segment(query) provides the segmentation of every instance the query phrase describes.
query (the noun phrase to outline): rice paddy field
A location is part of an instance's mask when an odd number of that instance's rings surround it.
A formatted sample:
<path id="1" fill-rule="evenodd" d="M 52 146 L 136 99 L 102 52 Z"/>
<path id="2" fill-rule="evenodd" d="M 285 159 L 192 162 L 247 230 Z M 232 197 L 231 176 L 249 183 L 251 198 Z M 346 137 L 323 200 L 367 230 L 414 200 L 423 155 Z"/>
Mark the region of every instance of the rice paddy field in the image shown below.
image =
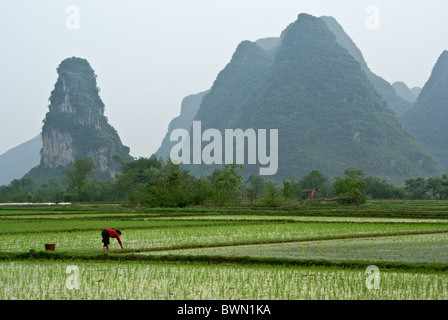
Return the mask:
<path id="1" fill-rule="evenodd" d="M 250 207 L 246 206 L 221 208 L 203 206 L 180 209 L 137 209 L 118 204 L 100 204 L 57 206 L 0 206 L 0 300 L 278 300 L 448 300 L 448 201 L 370 201 L 362 206 L 314 205 L 310 203 L 272 208 Z M 122 230 L 123 251 L 115 239 L 111 239 L 110 251 L 106 252 L 102 249 L 101 232 L 105 227 Z M 45 251 L 45 244 L 55 243 L 55 251 Z"/>

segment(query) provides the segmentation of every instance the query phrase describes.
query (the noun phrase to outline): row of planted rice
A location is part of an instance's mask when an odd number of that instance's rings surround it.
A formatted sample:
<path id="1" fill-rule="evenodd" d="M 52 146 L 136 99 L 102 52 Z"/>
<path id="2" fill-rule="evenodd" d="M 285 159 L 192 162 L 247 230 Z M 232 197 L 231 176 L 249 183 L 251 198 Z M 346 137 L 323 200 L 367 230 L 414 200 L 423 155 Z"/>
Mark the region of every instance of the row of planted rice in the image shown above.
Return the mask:
<path id="1" fill-rule="evenodd" d="M 448 299 L 448 275 L 444 273 L 432 274 L 382 271 L 370 287 L 365 284 L 372 280 L 370 275 L 363 270 L 314 267 L 288 267 L 257 265 L 236 265 L 224 264 L 216 265 L 194 264 L 122 262 L 118 264 L 110 262 L 90 263 L 72 261 L 63 263 L 57 262 L 12 262 L 0 263 L 0 299 L 74 299 L 78 300 L 115 299 L 229 299 L 260 299 L 264 300 L 291 299 L 439 299 Z"/>
<path id="2" fill-rule="evenodd" d="M 155 252 L 160 255 L 174 254 L 181 255 L 239 256 L 244 257 L 290 259 L 340 261 L 366 261 L 374 263 L 389 262 L 448 264 L 448 232 L 439 234 L 430 234 L 414 235 L 392 236 L 330 240 L 302 241 L 286 243 L 232 246 L 205 248 L 197 248 L 177 250 L 167 250 Z"/>
<path id="3" fill-rule="evenodd" d="M 150 228 L 138 228 L 122 229 L 122 239 L 126 250 L 150 250 L 160 248 L 178 246 L 195 246 L 219 244 L 234 244 L 285 241 L 294 241 L 302 239 L 314 239 L 330 237 L 350 236 L 354 237 L 372 234 L 378 234 L 416 232 L 443 232 L 448 228 L 443 224 L 418 224 L 350 223 L 328 223 L 272 222 L 270 223 L 213 225 L 203 226 L 189 226 Z M 91 230 L 85 231 L 75 230 L 47 232 L 31 232 L 7 234 L 3 234 L 0 244 L 0 250 L 7 252 L 27 252 L 31 250 L 41 251 L 46 243 L 55 243 L 58 251 L 80 251 L 84 252 L 101 250 L 102 246 L 101 239 L 101 228 L 97 230 Z M 113 221 L 108 224 L 120 227 L 120 221 Z"/>

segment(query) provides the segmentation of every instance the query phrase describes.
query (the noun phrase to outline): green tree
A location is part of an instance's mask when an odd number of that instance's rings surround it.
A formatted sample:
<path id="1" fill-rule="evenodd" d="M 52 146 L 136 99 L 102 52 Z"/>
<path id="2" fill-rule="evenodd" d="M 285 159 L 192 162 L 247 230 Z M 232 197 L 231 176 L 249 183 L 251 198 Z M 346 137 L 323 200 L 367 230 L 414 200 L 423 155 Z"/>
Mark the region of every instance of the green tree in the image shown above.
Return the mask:
<path id="1" fill-rule="evenodd" d="M 427 182 L 423 177 L 419 177 L 415 179 L 409 179 L 405 180 L 405 190 L 407 191 L 409 199 L 420 199 L 420 200 L 428 198 L 427 193 Z"/>
<path id="2" fill-rule="evenodd" d="M 10 193 L 10 188 L 8 186 L 2 185 L 4 186 L 0 186 L 0 202 L 5 202 L 9 201 Z"/>
<path id="3" fill-rule="evenodd" d="M 294 179 L 283 179 L 282 182 L 283 182 L 283 186 L 282 190 L 283 192 L 283 196 L 285 200 L 285 203 L 287 203 L 292 199 L 294 198 L 296 191 L 293 186 L 294 186 Z"/>
<path id="4" fill-rule="evenodd" d="M 351 178 L 360 179 L 364 178 L 365 175 L 362 169 L 357 168 L 353 167 L 349 167 L 345 169 L 344 174 L 346 176 Z"/>
<path id="5" fill-rule="evenodd" d="M 25 177 L 24 177 L 20 179 L 15 179 L 11 181 L 10 185 L 9 185 L 12 192 L 19 191 L 20 191 L 25 194 L 32 193 L 34 190 L 34 182 L 31 178 Z"/>
<path id="6" fill-rule="evenodd" d="M 36 192 L 41 198 L 46 200 L 47 201 L 59 201 L 63 199 L 64 189 L 59 180 L 53 177 L 42 183 L 36 191 Z"/>
<path id="7" fill-rule="evenodd" d="M 265 179 L 260 175 L 250 175 L 247 181 L 251 188 L 253 188 L 255 191 L 257 196 L 263 196 L 266 190 L 266 186 L 267 187 Z"/>
<path id="8" fill-rule="evenodd" d="M 346 171 L 346 176 L 343 178 L 339 177 L 335 177 L 335 182 L 333 183 L 333 187 L 335 191 L 336 196 L 340 197 L 349 196 L 355 196 L 354 201 L 346 200 L 348 201 L 340 201 L 346 203 L 350 203 L 361 204 L 366 203 L 366 192 L 367 186 L 362 171 L 357 170 L 353 170 L 350 167 L 350 170 Z"/>
<path id="9" fill-rule="evenodd" d="M 267 186 L 266 191 L 262 199 L 262 202 L 263 206 L 271 207 L 275 207 L 280 205 L 281 203 L 281 192 L 280 188 L 277 187 L 277 183 L 275 183 L 272 181 L 268 180 L 267 182 Z"/>
<path id="10" fill-rule="evenodd" d="M 266 182 L 263 177 L 264 176 L 258 175 L 250 175 L 246 182 L 245 192 L 246 196 L 250 201 L 250 205 L 253 205 L 255 200 L 258 199 L 263 196 L 266 190 Z"/>
<path id="11" fill-rule="evenodd" d="M 394 193 L 395 187 L 391 184 L 385 180 L 377 177 L 368 176 L 370 177 L 365 178 L 366 186 L 366 192 L 369 197 L 373 199 L 384 199 L 393 198 L 396 193 Z"/>
<path id="12" fill-rule="evenodd" d="M 204 203 L 208 197 L 210 188 L 208 182 L 204 179 L 197 179 L 187 172 L 182 170 L 178 164 L 173 164 L 170 159 L 161 170 L 161 175 L 158 177 L 149 181 L 143 190 L 135 191 L 132 196 L 132 200 L 137 204 L 149 207 L 185 207 L 189 205 L 196 205 Z"/>
<path id="13" fill-rule="evenodd" d="M 22 202 L 26 201 L 26 197 L 22 190 L 20 189 L 16 190 L 14 190 L 12 196 L 12 201 L 15 202 Z"/>
<path id="14" fill-rule="evenodd" d="M 443 186 L 442 184 L 443 180 L 439 177 L 432 177 L 427 179 L 427 183 L 426 184 L 428 192 L 432 200 L 433 199 L 440 199 L 442 195 L 443 191 Z"/>
<path id="15" fill-rule="evenodd" d="M 246 196 L 250 201 L 250 205 L 252 206 L 257 198 L 257 193 L 255 188 L 251 187 L 247 188 L 246 189 Z"/>
<path id="16" fill-rule="evenodd" d="M 441 199 L 448 199 L 448 176 L 447 174 L 443 174 L 441 178 L 441 186 L 440 195 Z"/>
<path id="17" fill-rule="evenodd" d="M 115 186 L 117 197 L 122 200 L 129 199 L 134 192 L 133 197 L 146 186 L 148 182 L 154 179 L 160 178 L 163 174 L 161 170 L 165 165 L 164 161 L 153 155 L 149 158 L 144 158 L 142 157 L 126 163 L 121 162 L 122 173 L 116 176 Z"/>
<path id="18" fill-rule="evenodd" d="M 395 187 L 392 192 L 392 198 L 395 199 L 406 199 L 407 193 L 406 195 L 406 191 L 404 187 Z"/>
<path id="19" fill-rule="evenodd" d="M 67 176 L 68 180 L 69 189 L 73 190 L 78 196 L 78 200 L 82 199 L 84 194 L 83 187 L 87 184 L 88 180 L 88 176 L 91 175 L 95 167 L 94 161 L 89 157 L 85 158 L 79 159 L 74 160 L 73 168 L 64 170 L 65 175 Z"/>
<path id="20" fill-rule="evenodd" d="M 227 164 L 215 175 L 213 189 L 213 199 L 216 205 L 223 206 L 228 203 L 235 204 L 236 198 L 243 196 L 242 189 L 242 184 L 243 178 L 241 174 L 236 169 L 243 169 L 243 165 L 232 164 Z"/>

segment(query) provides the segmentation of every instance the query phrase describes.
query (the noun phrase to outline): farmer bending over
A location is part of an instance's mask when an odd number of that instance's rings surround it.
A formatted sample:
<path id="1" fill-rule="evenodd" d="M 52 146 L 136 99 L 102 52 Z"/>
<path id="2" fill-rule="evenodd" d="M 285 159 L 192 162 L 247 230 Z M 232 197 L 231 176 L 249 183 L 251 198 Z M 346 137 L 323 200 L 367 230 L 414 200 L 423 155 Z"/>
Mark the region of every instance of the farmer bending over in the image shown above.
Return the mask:
<path id="1" fill-rule="evenodd" d="M 120 245 L 122 249 L 124 249 L 120 238 L 121 232 L 120 230 L 115 230 L 107 228 L 106 228 L 102 231 L 102 235 L 103 249 L 105 250 L 109 250 L 110 238 L 116 238 Z"/>

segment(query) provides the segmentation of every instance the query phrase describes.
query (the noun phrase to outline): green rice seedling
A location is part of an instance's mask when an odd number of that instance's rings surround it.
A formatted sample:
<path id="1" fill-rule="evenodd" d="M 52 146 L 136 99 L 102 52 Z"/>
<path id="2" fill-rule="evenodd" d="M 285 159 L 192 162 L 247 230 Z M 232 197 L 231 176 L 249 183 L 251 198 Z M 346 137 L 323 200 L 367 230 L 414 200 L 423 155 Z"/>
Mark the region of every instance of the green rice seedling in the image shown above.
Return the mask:
<path id="1" fill-rule="evenodd" d="M 282 242 L 312 239 L 325 239 L 331 237 L 351 236 L 349 237 L 365 236 L 371 234 L 389 234 L 407 232 L 446 231 L 446 226 L 435 224 L 387 224 L 323 223 L 277 223 L 215 225 L 172 228 L 148 228 L 123 230 L 122 239 L 127 250 L 151 250 L 172 247 L 177 247 L 243 244 L 253 244 L 267 242 Z M 100 229 L 92 231 L 77 231 L 3 234 L 0 244 L 0 251 L 11 252 L 27 252 L 31 250 L 42 251 L 45 243 L 55 242 L 58 251 L 77 251 L 84 252 L 102 250 Z"/>
<path id="2" fill-rule="evenodd" d="M 203 248 L 166 251 L 157 252 L 157 254 L 163 255 L 167 254 L 186 255 L 204 255 L 217 256 L 240 257 L 248 256 L 253 257 L 287 258 L 311 260 L 346 261 L 367 261 L 373 264 L 377 262 L 433 263 L 448 264 L 448 234 L 432 234 L 366 238 L 341 239 L 297 242 L 274 244 L 219 247 L 213 248 Z"/>
<path id="3" fill-rule="evenodd" d="M 14 262 L 15 263 L 0 263 L 1 275 L 0 299 L 89 299 L 94 300 L 103 299 L 258 299 L 326 299 L 330 300 L 341 299 L 448 299 L 447 283 L 448 275 L 440 273 L 415 273 L 382 271 L 379 290 L 367 290 L 365 272 L 358 270 L 315 267 L 288 267 L 255 265 L 249 266 L 231 265 L 177 264 L 155 263 L 147 264 L 143 263 L 125 262 L 119 264 L 111 263 L 76 263 L 80 271 L 80 289 L 69 290 L 66 285 L 68 263 Z"/>

